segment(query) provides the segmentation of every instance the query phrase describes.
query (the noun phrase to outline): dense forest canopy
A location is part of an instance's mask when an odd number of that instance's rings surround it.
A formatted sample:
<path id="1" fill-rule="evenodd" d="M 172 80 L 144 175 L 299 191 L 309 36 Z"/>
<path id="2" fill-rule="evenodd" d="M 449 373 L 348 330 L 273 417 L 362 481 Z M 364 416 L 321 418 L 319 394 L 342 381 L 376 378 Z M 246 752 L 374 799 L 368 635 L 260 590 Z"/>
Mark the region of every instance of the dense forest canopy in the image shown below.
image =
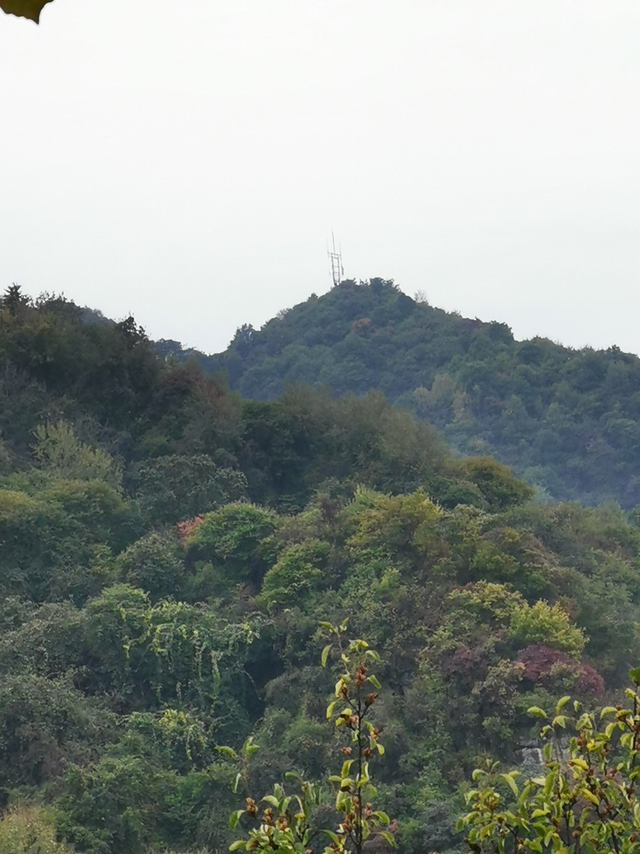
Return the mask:
<path id="1" fill-rule="evenodd" d="M 489 456 L 453 456 L 434 428 L 388 403 L 381 391 L 341 396 L 295 384 L 271 401 L 246 400 L 197 363 L 161 354 L 132 317 L 116 324 L 61 298 L 45 296 L 33 303 L 13 286 L 0 304 L 0 797 L 0 851 L 12 854 L 32 848 L 48 854 L 198 854 L 226 850 L 233 837 L 226 818 L 239 804 L 230 787 L 236 766 L 217 746 L 239 747 L 249 735 L 260 745 L 246 770 L 252 786 L 263 793 L 290 768 L 321 782 L 327 776 L 334 735 L 325 718 L 325 700 L 333 692 L 332 674 L 318 665 L 319 621 L 348 622 L 352 633 L 369 638 L 383 657 L 376 671 L 386 687 L 374 714 L 387 748 L 377 767 L 378 792 L 397 822 L 396 839 L 402 854 L 462 850 L 455 826 L 469 770 L 489 754 L 519 764 L 533 738 L 528 706 L 549 706 L 567 692 L 589 704 L 618 696 L 629 668 L 640 662 L 640 532 L 637 515 L 612 504 L 595 508 L 533 501 L 533 489 Z M 303 315 L 317 304 L 335 312 L 333 335 L 344 321 L 340 300 L 353 301 L 356 321 L 366 300 L 375 337 L 375 305 L 398 304 L 399 327 L 422 314 L 459 333 L 432 337 L 464 353 L 492 342 L 507 361 L 522 351 L 504 327 L 466 327 L 460 319 L 415 303 L 384 282 L 364 286 L 344 285 L 323 300 L 290 312 Z M 238 356 L 288 328 L 288 314 L 259 333 L 240 332 L 229 353 Z M 611 363 L 632 375 L 634 359 L 611 354 Z M 316 321 L 316 335 L 327 335 L 333 325 Z M 360 340 L 357 330 L 333 342 Z M 242 375 L 226 365 L 236 386 Z"/>
<path id="2" fill-rule="evenodd" d="M 513 467 L 517 474 L 558 500 L 577 499 L 590 504 L 613 499 L 628 508 L 640 503 L 640 358 L 613 347 L 605 351 L 570 349 L 543 338 L 517 342 L 506 325 L 469 319 L 430 306 L 424 299 L 411 299 L 389 281 L 373 279 L 365 284 L 347 280 L 321 297 L 315 296 L 274 318 L 258 330 L 242 325 L 225 353 L 209 357 L 181 349 L 177 342 L 160 342 L 160 352 L 180 358 L 197 358 L 207 371 L 226 371 L 231 388 L 250 398 L 273 400 L 292 382 L 302 382 L 341 393 L 366 394 L 372 387 L 383 391 L 391 403 L 410 409 L 417 417 L 438 427 L 451 445 L 466 454 L 488 454 Z"/>

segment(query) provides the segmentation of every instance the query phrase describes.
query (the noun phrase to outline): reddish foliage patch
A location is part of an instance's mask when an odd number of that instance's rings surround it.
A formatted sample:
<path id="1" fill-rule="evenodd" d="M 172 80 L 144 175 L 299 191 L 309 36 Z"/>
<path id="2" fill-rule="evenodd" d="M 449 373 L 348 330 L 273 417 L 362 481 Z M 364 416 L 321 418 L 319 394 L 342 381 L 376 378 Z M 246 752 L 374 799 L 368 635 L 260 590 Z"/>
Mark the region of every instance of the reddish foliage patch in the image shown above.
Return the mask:
<path id="1" fill-rule="evenodd" d="M 519 653 L 517 661 L 524 665 L 524 678 L 536 684 L 548 682 L 554 677 L 560 676 L 564 673 L 575 678 L 575 691 L 581 695 L 603 696 L 605 688 L 603 679 L 591 665 L 584 663 L 578 663 L 562 652 L 548 647 L 540 643 L 536 643 L 527 647 Z"/>
<path id="2" fill-rule="evenodd" d="M 487 667 L 486 654 L 483 648 L 471 648 L 461 643 L 454 649 L 448 650 L 443 656 L 441 664 L 443 674 L 447 677 L 455 677 L 464 684 L 473 685 L 476 681 L 480 681 L 485 677 Z"/>
<path id="3" fill-rule="evenodd" d="M 191 519 L 177 523 L 176 527 L 180 541 L 184 544 L 189 534 L 199 526 L 203 520 L 203 516 L 199 515 Z"/>

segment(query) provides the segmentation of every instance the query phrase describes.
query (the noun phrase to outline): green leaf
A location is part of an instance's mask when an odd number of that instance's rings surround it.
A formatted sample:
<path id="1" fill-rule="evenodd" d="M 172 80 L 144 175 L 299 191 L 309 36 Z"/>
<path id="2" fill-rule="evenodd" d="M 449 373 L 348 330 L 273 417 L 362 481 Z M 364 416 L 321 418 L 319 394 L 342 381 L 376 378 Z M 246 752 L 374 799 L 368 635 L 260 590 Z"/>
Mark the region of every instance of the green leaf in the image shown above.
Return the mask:
<path id="1" fill-rule="evenodd" d="M 335 699 L 334 701 L 329 704 L 326 711 L 326 719 L 329 720 L 332 718 L 333 712 L 337 702 Z"/>
<path id="2" fill-rule="evenodd" d="M 560 715 L 561 712 L 564 706 L 569 702 L 571 698 L 567 695 L 562 697 L 557 703 L 555 711 L 556 716 Z"/>
<path id="3" fill-rule="evenodd" d="M 600 719 L 601 719 L 605 716 L 610 714 L 614 714 L 617 710 L 615 707 L 611 706 L 607 706 L 603 708 L 602 709 L 600 713 Z"/>
<path id="4" fill-rule="evenodd" d="M 246 847 L 246 842 L 243 840 L 235 840 L 229 847 L 229 851 L 235 851 L 242 847 Z"/>
<path id="5" fill-rule="evenodd" d="M 370 778 L 369 774 L 368 763 L 364 762 L 362 767 L 362 771 L 358 778 L 357 787 L 360 788 L 369 782 Z"/>
<path id="6" fill-rule="evenodd" d="M 576 757 L 571 760 L 569 764 L 580 768 L 585 771 L 589 770 L 589 765 L 585 760 L 580 757 Z"/>
<path id="7" fill-rule="evenodd" d="M 368 677 L 368 681 L 372 683 L 376 689 L 380 690 L 381 689 L 381 685 L 379 681 L 376 676 L 372 674 Z"/>
<path id="8" fill-rule="evenodd" d="M 336 629 L 330 622 L 326 622 L 322 621 L 324 622 L 319 622 L 319 626 L 323 628 L 327 629 L 335 633 Z"/>
<path id="9" fill-rule="evenodd" d="M 294 778 L 302 782 L 302 778 L 298 772 L 292 771 L 287 771 L 284 776 L 290 778 Z"/>
<path id="10" fill-rule="evenodd" d="M 218 752 L 223 753 L 230 756 L 235 759 L 237 759 L 237 753 L 231 748 L 227 746 L 216 746 L 215 748 Z"/>
<path id="11" fill-rule="evenodd" d="M 0 7 L 5 13 L 14 15 L 24 17 L 39 23 L 40 14 L 43 8 L 50 0 L 0 0 Z"/>
<path id="12" fill-rule="evenodd" d="M 237 825 L 240 818 L 244 813 L 244 810 L 237 810 L 232 813 L 229 820 L 229 826 L 231 830 L 234 830 Z"/>
<path id="13" fill-rule="evenodd" d="M 237 773 L 232 789 L 233 792 L 236 793 L 239 791 L 240 783 L 241 783 L 243 778 L 241 773 Z"/>
<path id="14" fill-rule="evenodd" d="M 515 797 L 518 797 L 519 791 L 517 786 L 512 776 L 506 773 L 502 773 L 500 776 L 506 781 L 509 786 Z"/>
<path id="15" fill-rule="evenodd" d="M 321 664 L 323 668 L 326 667 L 327 662 L 329 653 L 333 645 L 329 644 L 323 648 L 321 656 Z"/>
<path id="16" fill-rule="evenodd" d="M 248 756 L 255 752 L 255 751 L 259 750 L 259 745 L 255 744 L 254 741 L 253 736 L 249 736 L 244 743 L 242 747 L 242 751 L 243 755 Z"/>
<path id="17" fill-rule="evenodd" d="M 299 808 L 298 818 L 304 818 L 308 817 L 309 813 L 309 805 L 305 799 L 298 795 L 294 796 L 298 804 Z"/>
<path id="18" fill-rule="evenodd" d="M 638 668 L 633 668 L 629 670 L 629 676 L 632 681 L 637 684 L 640 684 L 640 667 L 636 667 Z"/>
<path id="19" fill-rule="evenodd" d="M 528 714 L 543 718 L 543 719 L 547 719 L 547 714 L 540 707 L 536 706 L 530 706 L 527 711 Z"/>
<path id="20" fill-rule="evenodd" d="M 351 767 L 355 761 L 353 759 L 349 759 L 344 761 L 341 771 L 341 777 L 343 778 L 348 776 L 350 772 Z"/>

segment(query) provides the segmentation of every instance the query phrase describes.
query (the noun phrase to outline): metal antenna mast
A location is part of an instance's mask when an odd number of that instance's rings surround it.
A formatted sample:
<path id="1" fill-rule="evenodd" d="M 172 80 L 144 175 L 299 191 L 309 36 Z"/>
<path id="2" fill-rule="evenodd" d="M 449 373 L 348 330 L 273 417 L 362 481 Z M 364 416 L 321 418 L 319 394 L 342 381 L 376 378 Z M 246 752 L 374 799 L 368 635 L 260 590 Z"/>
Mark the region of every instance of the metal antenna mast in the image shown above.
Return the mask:
<path id="1" fill-rule="evenodd" d="M 328 251 L 328 256 L 330 260 L 333 283 L 334 287 L 340 284 L 344 276 L 344 269 L 342 263 L 341 250 L 336 251 L 335 238 L 332 231 L 332 249 Z"/>

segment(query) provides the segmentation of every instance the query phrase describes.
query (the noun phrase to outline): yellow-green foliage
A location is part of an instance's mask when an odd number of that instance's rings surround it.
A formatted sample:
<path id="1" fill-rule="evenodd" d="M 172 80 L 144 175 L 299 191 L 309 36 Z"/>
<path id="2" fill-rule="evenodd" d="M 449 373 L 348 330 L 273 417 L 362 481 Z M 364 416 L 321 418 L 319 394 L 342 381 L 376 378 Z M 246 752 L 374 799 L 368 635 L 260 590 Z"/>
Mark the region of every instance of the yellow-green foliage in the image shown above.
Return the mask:
<path id="1" fill-rule="evenodd" d="M 189 561 L 210 561 L 213 565 L 221 568 L 228 579 L 235 583 L 263 578 L 271 551 L 269 540 L 277 525 L 277 515 L 271 511 L 246 503 L 237 502 L 228 504 L 219 510 L 205 514 L 200 524 L 196 525 L 185 539 Z"/>
<path id="2" fill-rule="evenodd" d="M 22 805 L 7 812 L 0 821 L 0 853 L 5 854 L 71 854 L 72 850 L 69 846 L 56 840 L 56 834 L 51 818 L 47 812 L 38 806 L 28 805 Z"/>
<path id="3" fill-rule="evenodd" d="M 354 531 L 347 545 L 355 552 L 378 553 L 388 555 L 401 551 L 419 559 L 428 558 L 431 563 L 442 551 L 443 545 L 439 528 L 442 512 L 438 506 L 432 502 L 422 489 L 410 495 L 386 496 L 365 490 L 354 503 Z"/>
<path id="4" fill-rule="evenodd" d="M 319 588 L 323 577 L 322 567 L 326 564 L 330 549 L 329 544 L 314 539 L 300 544 L 291 545 L 283 551 L 275 565 L 268 570 L 264 578 L 261 597 L 265 604 L 270 605 L 283 604 L 293 602 Z"/>
<path id="5" fill-rule="evenodd" d="M 0 490 L 0 518 L 13 522 L 34 516 L 40 506 L 38 501 L 25 493 L 12 490 Z"/>
<path id="6" fill-rule="evenodd" d="M 477 630 L 479 625 L 483 623 L 503 630 L 506 637 L 519 649 L 538 642 L 562 651 L 575 658 L 579 658 L 587 640 L 583 631 L 572 623 L 570 617 L 559 603 L 550 604 L 540 599 L 531 606 L 521 595 L 506 585 L 482 581 L 452 592 L 447 599 L 453 607 L 448 619 L 440 633 L 441 637 L 465 638 L 465 631 Z"/>
<path id="7" fill-rule="evenodd" d="M 460 463 L 461 472 L 479 488 L 489 507 L 493 510 L 500 510 L 510 506 L 520 504 L 532 496 L 533 490 L 520 480 L 516 478 L 510 468 L 487 456 L 481 457 L 468 457 Z"/>
<path id="8" fill-rule="evenodd" d="M 570 617 L 558 602 L 552 605 L 543 601 L 539 601 L 530 606 L 525 601 L 513 611 L 509 628 L 510 637 L 520 645 L 524 646 L 535 643 L 541 643 L 561 650 L 576 658 L 580 656 L 585 645 L 586 639 L 582 630 L 571 623 Z"/>
<path id="9" fill-rule="evenodd" d="M 474 620 L 502 625 L 508 625 L 512 615 L 517 608 L 524 603 L 522 596 L 510 589 L 507 585 L 484 581 L 481 581 L 451 593 L 448 599 L 455 609 L 453 613 L 456 620 L 460 611 L 472 615 Z"/>
<path id="10" fill-rule="evenodd" d="M 56 473 L 59 477 L 69 480 L 98 480 L 103 481 L 114 487 L 120 487 L 122 480 L 122 468 L 105 450 L 98 448 L 94 449 L 77 438 L 71 425 L 63 421 L 53 424 L 49 423 L 38 425 L 34 431 L 33 455 L 42 469 Z"/>

